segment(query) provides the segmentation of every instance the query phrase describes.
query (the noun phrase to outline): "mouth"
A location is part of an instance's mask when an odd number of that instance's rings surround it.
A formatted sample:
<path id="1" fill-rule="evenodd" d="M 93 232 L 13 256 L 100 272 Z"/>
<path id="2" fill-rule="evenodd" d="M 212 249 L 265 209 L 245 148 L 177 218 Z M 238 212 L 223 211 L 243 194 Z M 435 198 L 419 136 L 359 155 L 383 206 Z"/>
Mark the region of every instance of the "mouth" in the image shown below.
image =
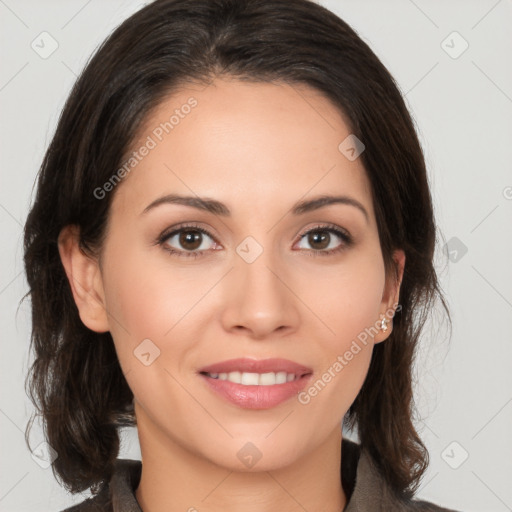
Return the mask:
<path id="1" fill-rule="evenodd" d="M 214 391 L 216 395 L 239 407 L 250 409 L 268 409 L 276 406 L 288 400 L 301 391 L 306 385 L 313 373 L 312 369 L 289 360 L 281 359 L 273 359 L 259 360 L 243 358 L 230 360 L 214 364 L 201 369 L 198 373 L 204 379 L 210 390 Z"/>

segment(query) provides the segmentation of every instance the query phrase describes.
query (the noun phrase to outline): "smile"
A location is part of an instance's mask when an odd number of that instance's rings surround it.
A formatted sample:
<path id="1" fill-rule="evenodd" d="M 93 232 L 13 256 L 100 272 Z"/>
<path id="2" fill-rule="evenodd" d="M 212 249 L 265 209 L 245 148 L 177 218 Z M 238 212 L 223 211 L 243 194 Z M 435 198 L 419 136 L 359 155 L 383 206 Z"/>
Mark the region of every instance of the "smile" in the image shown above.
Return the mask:
<path id="1" fill-rule="evenodd" d="M 224 401 L 246 409 L 269 409 L 287 401 L 298 394 L 307 385 L 313 374 L 313 369 L 286 359 L 269 359 L 261 360 L 245 358 L 238 358 L 216 363 L 200 369 L 198 373 L 210 390 L 214 392 L 214 396 L 219 397 Z"/>

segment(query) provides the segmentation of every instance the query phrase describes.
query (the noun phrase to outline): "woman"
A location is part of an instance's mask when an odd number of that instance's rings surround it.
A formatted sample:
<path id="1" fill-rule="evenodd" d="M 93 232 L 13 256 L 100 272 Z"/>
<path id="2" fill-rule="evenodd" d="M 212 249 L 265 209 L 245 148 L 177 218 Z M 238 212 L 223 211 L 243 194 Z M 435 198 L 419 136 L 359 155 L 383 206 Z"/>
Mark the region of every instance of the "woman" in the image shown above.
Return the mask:
<path id="1" fill-rule="evenodd" d="M 425 164 L 411 117 L 390 74 L 356 33 L 333 13 L 307 0 L 157 0 L 126 20 L 97 51 L 72 90 L 40 171 L 36 197 L 25 227 L 25 264 L 32 302 L 35 360 L 29 379 L 31 394 L 44 419 L 48 442 L 55 452 L 53 471 L 71 493 L 91 488 L 94 497 L 68 510 L 158 511 L 163 510 L 307 510 L 311 511 L 448 510 L 413 498 L 428 463 L 428 453 L 414 427 L 411 367 L 423 323 L 436 297 L 446 309 L 433 264 L 436 231 Z M 118 460 L 119 427 L 137 425 L 142 461 Z M 360 444 L 342 437 L 341 422 L 358 433 Z"/>

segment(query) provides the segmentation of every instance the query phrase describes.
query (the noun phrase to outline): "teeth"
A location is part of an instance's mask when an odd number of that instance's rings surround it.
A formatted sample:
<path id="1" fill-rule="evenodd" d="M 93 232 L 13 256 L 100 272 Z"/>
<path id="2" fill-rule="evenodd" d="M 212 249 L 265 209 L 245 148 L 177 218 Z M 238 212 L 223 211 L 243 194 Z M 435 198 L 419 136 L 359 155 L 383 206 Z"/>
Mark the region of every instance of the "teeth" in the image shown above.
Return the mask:
<path id="1" fill-rule="evenodd" d="M 248 373 L 245 372 L 241 373 L 241 380 L 239 383 L 246 385 L 258 385 L 259 381 L 259 374 L 255 373 Z M 230 373 L 228 376 L 228 380 L 230 380 L 232 374 Z M 235 372 L 233 373 L 237 373 L 239 372 Z"/>
<path id="2" fill-rule="evenodd" d="M 228 380 L 235 383 L 241 383 L 241 379 L 242 375 L 241 373 L 237 371 L 234 371 L 227 374 L 227 378 L 224 380 Z"/>
<path id="3" fill-rule="evenodd" d="M 259 375 L 259 380 L 258 382 L 262 385 L 273 385 L 280 382 L 277 382 L 277 377 L 275 373 L 274 372 L 270 372 L 268 373 L 264 373 Z M 289 374 L 292 375 L 293 377 L 293 374 Z"/>
<path id="4" fill-rule="evenodd" d="M 227 380 L 234 383 L 245 385 L 260 385 L 267 386 L 289 382 L 297 379 L 296 375 L 292 373 L 281 372 L 255 373 L 234 371 L 227 373 L 207 373 L 209 377 L 221 380 Z"/>

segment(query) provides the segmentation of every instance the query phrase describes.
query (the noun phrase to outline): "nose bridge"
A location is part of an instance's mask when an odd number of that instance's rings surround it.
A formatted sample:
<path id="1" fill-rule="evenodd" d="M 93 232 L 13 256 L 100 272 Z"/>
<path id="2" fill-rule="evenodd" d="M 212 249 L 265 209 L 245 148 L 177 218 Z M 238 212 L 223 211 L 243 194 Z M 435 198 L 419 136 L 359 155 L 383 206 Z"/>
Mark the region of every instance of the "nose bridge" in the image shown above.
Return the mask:
<path id="1" fill-rule="evenodd" d="M 231 274 L 232 292 L 225 304 L 224 317 L 225 329 L 244 328 L 251 332 L 253 337 L 262 337 L 278 329 L 294 327 L 298 321 L 298 313 L 293 295 L 285 284 L 287 277 L 283 271 L 283 263 L 270 245 L 265 246 L 252 236 L 247 236 L 236 248 L 236 253 L 234 263 L 235 268 Z M 269 245 L 270 236 L 265 239 Z"/>

